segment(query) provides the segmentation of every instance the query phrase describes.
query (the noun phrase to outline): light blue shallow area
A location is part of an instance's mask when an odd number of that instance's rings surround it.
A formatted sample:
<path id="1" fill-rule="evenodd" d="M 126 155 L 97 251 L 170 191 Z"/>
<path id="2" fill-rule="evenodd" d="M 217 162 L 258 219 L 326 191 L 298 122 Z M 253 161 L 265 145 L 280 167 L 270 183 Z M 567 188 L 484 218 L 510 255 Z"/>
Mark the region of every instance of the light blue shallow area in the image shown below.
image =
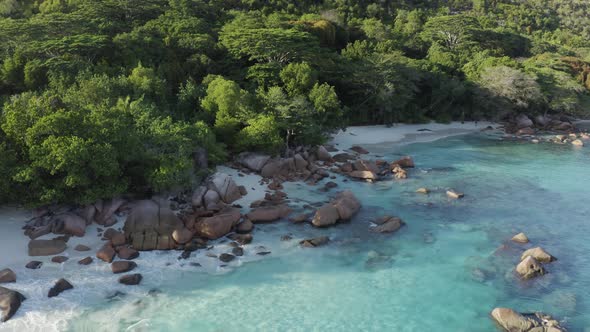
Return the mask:
<path id="1" fill-rule="evenodd" d="M 362 202 L 363 209 L 351 222 L 325 229 L 316 229 L 308 225 L 291 225 L 286 221 L 256 227 L 254 245 L 264 245 L 274 252 L 263 260 L 247 263 L 225 275 L 210 275 L 196 271 L 170 271 L 157 286 L 157 292 L 147 293 L 153 286 L 147 280 L 142 295 L 127 295 L 114 300 L 98 302 L 82 309 L 83 315 L 68 322 L 69 330 L 193 331 L 495 331 L 488 314 L 496 306 L 511 307 L 519 311 L 544 311 L 563 321 L 571 331 L 590 331 L 590 194 L 590 148 L 575 148 L 568 145 L 539 144 L 508 142 L 478 134 L 444 139 L 436 142 L 401 146 L 379 145 L 366 147 L 375 155 L 391 161 L 402 155 L 413 155 L 417 167 L 409 172 L 409 179 L 401 181 L 390 180 L 371 184 L 337 179 L 339 186 L 336 190 L 351 189 Z M 514 276 L 513 270 L 523 249 L 540 245 L 559 260 L 547 265 L 548 275 L 524 283 Z M 394 235 L 378 235 L 367 232 L 370 219 L 386 214 L 400 216 L 408 224 Z M 290 199 L 314 202 L 326 200 L 329 194 L 303 184 L 286 184 Z M 280 236 L 289 232 L 295 240 L 310 236 L 329 235 L 333 241 L 324 248 L 306 249 L 280 241 Z M 512 244 L 508 239 L 523 230 L 532 241 L 527 245 Z M 449 187 L 465 193 L 465 199 L 449 200 L 444 193 Z M 427 196 L 414 193 L 418 187 L 429 187 L 433 192 Z"/>

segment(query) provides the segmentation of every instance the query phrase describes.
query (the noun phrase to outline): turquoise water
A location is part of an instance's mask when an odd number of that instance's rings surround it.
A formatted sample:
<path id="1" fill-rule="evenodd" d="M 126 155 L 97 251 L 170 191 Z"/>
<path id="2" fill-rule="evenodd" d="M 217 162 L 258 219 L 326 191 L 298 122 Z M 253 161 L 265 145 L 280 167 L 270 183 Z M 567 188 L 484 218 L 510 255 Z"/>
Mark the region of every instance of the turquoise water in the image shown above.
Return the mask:
<path id="1" fill-rule="evenodd" d="M 520 311 L 544 311 L 563 321 L 571 331 L 590 331 L 590 244 L 586 237 L 590 232 L 590 196 L 587 191 L 590 180 L 590 148 L 578 149 L 565 145 L 507 142 L 478 134 L 449 138 L 430 143 L 396 146 L 389 144 L 367 146 L 368 150 L 390 161 L 401 155 L 412 155 L 417 165 L 407 180 L 370 184 L 337 179 L 339 190 L 350 188 L 363 203 L 362 211 L 350 222 L 326 229 L 316 229 L 308 225 L 291 225 L 286 221 L 257 226 L 254 242 L 245 249 L 254 252 L 262 244 L 273 253 L 253 262 L 233 262 L 236 268 L 212 275 L 175 260 L 177 253 L 143 255 L 138 262 L 145 279 L 141 287 L 110 287 L 125 293 L 107 300 L 99 288 L 76 308 L 74 316 L 61 322 L 63 328 L 72 331 L 355 331 L 496 331 L 488 315 L 495 306 L 511 307 Z M 523 249 L 540 245 L 559 259 L 547 266 L 549 274 L 524 283 L 514 276 L 513 269 Z M 408 224 L 394 235 L 378 235 L 367 232 L 370 219 L 384 214 L 397 215 Z M 301 203 L 324 201 L 327 195 L 318 188 L 299 184 L 286 184 L 290 199 Z M 330 235 L 332 243 L 323 248 L 304 249 L 296 245 L 299 239 L 319 235 Z M 531 245 L 517 245 L 509 243 L 512 236 L 522 230 L 530 237 Z M 453 188 L 466 194 L 463 200 L 449 200 L 444 193 L 447 188 Z M 415 193 L 418 187 L 429 187 L 433 192 L 426 197 Z M 293 241 L 279 241 L 283 234 L 292 234 Z M 189 259 L 202 262 L 206 258 L 199 256 Z"/>

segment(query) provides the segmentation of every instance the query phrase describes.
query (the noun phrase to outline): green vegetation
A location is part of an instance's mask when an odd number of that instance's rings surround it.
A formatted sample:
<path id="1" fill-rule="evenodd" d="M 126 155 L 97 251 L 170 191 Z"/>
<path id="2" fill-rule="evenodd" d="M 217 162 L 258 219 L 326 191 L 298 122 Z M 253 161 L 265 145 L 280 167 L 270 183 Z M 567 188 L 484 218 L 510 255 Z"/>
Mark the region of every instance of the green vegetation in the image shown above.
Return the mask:
<path id="1" fill-rule="evenodd" d="M 410 0 L 361 1 L 351 0 L 0 0 L 0 201 L 18 201 L 34 205 L 64 202 L 87 202 L 127 192 L 147 193 L 179 186 L 189 187 L 195 173 L 195 153 L 204 146 L 212 165 L 227 158 L 228 154 L 250 149 L 280 154 L 290 145 L 321 143 L 331 132 L 346 125 L 506 118 L 519 113 L 565 113 L 587 118 L 590 108 L 590 4 L 584 0 L 446 0 L 442 1 Z"/>

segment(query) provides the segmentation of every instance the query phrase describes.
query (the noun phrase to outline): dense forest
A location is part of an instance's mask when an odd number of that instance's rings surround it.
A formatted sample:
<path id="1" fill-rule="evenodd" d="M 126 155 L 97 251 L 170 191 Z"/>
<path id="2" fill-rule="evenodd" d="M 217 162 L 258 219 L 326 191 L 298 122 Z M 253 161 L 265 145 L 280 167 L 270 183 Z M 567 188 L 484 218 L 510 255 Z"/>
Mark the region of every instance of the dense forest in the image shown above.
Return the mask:
<path id="1" fill-rule="evenodd" d="M 195 153 L 200 147 L 206 149 L 210 165 L 224 161 L 231 154 L 247 150 L 281 153 L 286 146 L 320 144 L 330 132 L 347 125 L 485 119 L 499 120 L 521 113 L 554 113 L 585 117 L 590 113 L 590 2 L 583 0 L 207 0 L 0 0 L 0 201 L 15 201 L 32 205 L 66 202 L 84 203 L 128 192 L 144 193 L 189 186 L 194 179 Z"/>

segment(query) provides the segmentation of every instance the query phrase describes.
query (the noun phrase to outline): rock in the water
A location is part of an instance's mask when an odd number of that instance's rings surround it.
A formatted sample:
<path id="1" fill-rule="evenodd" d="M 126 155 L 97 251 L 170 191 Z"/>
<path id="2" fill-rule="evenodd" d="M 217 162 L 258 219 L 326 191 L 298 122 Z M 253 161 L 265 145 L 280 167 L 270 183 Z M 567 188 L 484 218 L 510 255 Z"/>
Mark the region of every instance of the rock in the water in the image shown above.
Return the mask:
<path id="1" fill-rule="evenodd" d="M 0 318 L 0 322 L 5 322 L 12 318 L 17 311 L 20 307 L 22 302 L 27 299 L 20 293 L 16 291 L 8 289 L 9 288 L 0 287 L 0 311 L 2 314 Z"/>
<path id="2" fill-rule="evenodd" d="M 266 155 L 244 152 L 246 153 L 241 153 L 238 157 L 238 162 L 251 170 L 256 172 L 260 172 L 264 166 L 269 160 L 270 156 Z"/>
<path id="3" fill-rule="evenodd" d="M 61 278 L 63 279 L 58 280 L 54 286 L 49 290 L 48 295 L 49 298 L 57 296 L 63 292 L 64 291 L 74 288 L 72 284 L 65 279 Z"/>
<path id="4" fill-rule="evenodd" d="M 113 247 L 109 244 L 108 243 L 104 245 L 97 251 L 96 256 L 99 260 L 100 259 L 105 262 L 110 263 L 113 261 L 115 255 L 115 251 Z"/>
<path id="5" fill-rule="evenodd" d="M 51 261 L 55 263 L 61 264 L 68 260 L 69 258 L 65 256 L 54 256 L 56 257 L 52 257 Z"/>
<path id="6" fill-rule="evenodd" d="M 340 218 L 338 213 L 338 209 L 332 204 L 328 203 L 323 206 L 317 210 L 312 220 L 312 224 L 317 227 L 323 227 L 333 225 L 337 223 Z"/>
<path id="7" fill-rule="evenodd" d="M 236 256 L 243 256 L 244 252 L 243 248 L 239 247 L 236 247 L 232 248 L 232 254 Z"/>
<path id="8" fill-rule="evenodd" d="M 531 256 L 532 257 L 539 262 L 546 263 L 552 262 L 553 261 L 557 259 L 551 255 L 545 251 L 545 250 L 540 247 L 536 247 L 526 250 L 521 256 L 521 260 L 524 260 L 527 256 Z"/>
<path id="9" fill-rule="evenodd" d="M 318 247 L 327 244 L 329 241 L 329 237 L 325 236 L 309 239 L 304 240 L 300 242 L 300 245 L 304 247 Z"/>
<path id="10" fill-rule="evenodd" d="M 509 308 L 496 308 L 490 313 L 493 319 L 499 327 L 503 328 L 506 332 L 564 332 L 565 330 L 559 324 L 559 323 L 549 316 L 541 313 L 527 314 L 521 314 Z"/>
<path id="11" fill-rule="evenodd" d="M 332 160 L 332 156 L 324 146 L 320 145 L 321 146 L 318 146 L 316 154 L 317 155 L 317 159 L 321 161 L 330 161 Z"/>
<path id="12" fill-rule="evenodd" d="M 7 283 L 16 282 L 16 274 L 11 269 L 7 268 L 6 269 L 0 270 L 0 283 Z"/>
<path id="13" fill-rule="evenodd" d="M 216 173 L 211 177 L 210 182 L 210 188 L 216 191 L 219 195 L 222 201 L 228 204 L 230 204 L 241 197 L 241 194 L 237 185 L 231 176 L 227 174 L 223 173 Z"/>
<path id="14" fill-rule="evenodd" d="M 136 250 L 132 248 L 124 247 L 121 247 L 117 248 L 117 255 L 120 259 L 127 260 L 131 260 L 136 258 L 139 257 L 139 252 Z"/>
<path id="15" fill-rule="evenodd" d="M 426 188 L 423 187 L 418 189 L 417 188 L 416 193 L 425 194 L 429 194 L 430 192 L 430 190 Z"/>
<path id="16" fill-rule="evenodd" d="M 289 220 L 290 222 L 295 223 L 301 223 L 307 221 L 308 217 L 308 215 L 304 213 L 293 216 L 294 217 L 289 218 Z"/>
<path id="17" fill-rule="evenodd" d="M 278 205 L 274 206 L 266 206 L 257 208 L 250 211 L 246 216 L 246 218 L 254 223 L 262 223 L 275 221 L 288 216 L 291 211 L 292 210 L 285 205 Z"/>
<path id="18" fill-rule="evenodd" d="M 236 227 L 236 232 L 242 234 L 250 233 L 253 229 L 254 228 L 254 224 L 249 220 L 244 220 L 243 222 L 239 223 Z"/>
<path id="19" fill-rule="evenodd" d="M 74 250 L 83 252 L 84 251 L 90 251 L 91 249 L 90 247 L 83 245 L 80 244 L 78 245 L 74 248 Z"/>
<path id="20" fill-rule="evenodd" d="M 66 243 L 61 240 L 31 240 L 28 245 L 28 252 L 29 256 L 50 256 L 58 254 L 63 252 L 66 248 Z"/>
<path id="21" fill-rule="evenodd" d="M 86 257 L 86 258 L 79 260 L 78 263 L 80 265 L 88 265 L 92 263 L 93 261 L 92 257 Z"/>
<path id="22" fill-rule="evenodd" d="M 516 135 L 521 136 L 528 136 L 533 135 L 535 134 L 535 130 L 529 127 L 524 128 L 520 129 L 516 132 Z"/>
<path id="23" fill-rule="evenodd" d="M 192 231 L 187 229 L 187 228 L 182 227 L 182 228 L 174 230 L 173 234 L 172 232 L 172 237 L 176 243 L 181 244 L 185 244 L 191 241 L 194 235 Z"/>
<path id="24" fill-rule="evenodd" d="M 571 144 L 575 146 L 584 146 L 584 145 L 583 141 L 579 139 L 576 139 L 572 141 Z"/>
<path id="25" fill-rule="evenodd" d="M 137 266 L 136 262 L 130 261 L 116 261 L 111 264 L 111 269 L 114 274 L 118 274 L 128 272 L 136 268 Z"/>
<path id="26" fill-rule="evenodd" d="M 347 190 L 339 193 L 332 201 L 332 204 L 337 208 L 339 216 L 341 220 L 349 220 L 360 210 L 361 206 L 360 202 L 354 195 L 351 191 Z"/>
<path id="27" fill-rule="evenodd" d="M 239 209 L 229 208 L 222 211 L 218 214 L 214 216 L 202 219 L 195 224 L 194 228 L 197 234 L 208 239 L 217 239 L 229 233 L 233 227 L 237 224 L 241 216 Z"/>
<path id="28" fill-rule="evenodd" d="M 231 254 L 226 253 L 222 253 L 219 257 L 219 258 L 221 261 L 226 263 L 231 261 L 235 259 L 235 256 Z"/>
<path id="29" fill-rule="evenodd" d="M 464 194 L 460 192 L 458 192 L 452 189 L 449 190 L 448 189 L 446 193 L 449 198 L 455 199 L 459 199 L 464 197 Z"/>
<path id="30" fill-rule="evenodd" d="M 43 263 L 39 261 L 32 261 L 28 263 L 27 263 L 25 267 L 28 269 L 40 269 Z"/>
<path id="31" fill-rule="evenodd" d="M 126 243 L 126 239 L 125 234 L 124 234 L 120 232 L 115 232 L 117 233 L 113 235 L 111 239 L 111 244 L 116 247 L 117 246 L 121 246 L 125 244 Z"/>
<path id="32" fill-rule="evenodd" d="M 141 282 L 142 278 L 142 275 L 140 274 L 128 274 L 130 275 L 125 275 L 120 277 L 119 279 L 119 283 L 126 285 L 137 285 Z"/>
<path id="33" fill-rule="evenodd" d="M 405 156 L 391 163 L 392 169 L 394 165 L 397 165 L 403 168 L 411 168 L 415 167 L 415 164 L 412 157 L 410 156 Z"/>
<path id="34" fill-rule="evenodd" d="M 58 215 L 54 217 L 52 229 L 53 233 L 58 234 L 64 234 L 82 237 L 85 235 L 85 230 L 87 225 L 86 220 L 79 216 L 75 214 L 71 213 L 63 213 L 65 214 Z"/>
<path id="35" fill-rule="evenodd" d="M 373 227 L 370 229 L 372 232 L 381 233 L 391 233 L 395 232 L 405 225 L 405 224 L 400 218 L 396 217 L 392 217 L 386 216 L 388 217 L 382 218 L 386 220 L 377 226 Z"/>
<path id="36" fill-rule="evenodd" d="M 126 219 L 124 228 L 125 237 L 129 239 L 134 249 L 139 250 L 164 250 L 176 248 L 176 244 L 171 236 L 174 230 L 181 228 L 184 224 L 168 207 L 162 206 L 152 200 L 144 200 L 138 202 L 134 207 Z"/>
<path id="37" fill-rule="evenodd" d="M 517 234 L 510 239 L 514 242 L 521 243 L 528 243 L 529 241 L 528 237 L 523 233 L 522 232 L 518 234 Z"/>
<path id="38" fill-rule="evenodd" d="M 354 178 L 366 180 L 375 180 L 378 178 L 376 174 L 374 172 L 370 171 L 360 171 L 356 170 L 358 171 L 353 171 L 349 173 L 349 177 L 350 176 Z"/>
<path id="39" fill-rule="evenodd" d="M 531 256 L 527 256 L 518 264 L 516 268 L 516 272 L 524 279 L 528 279 L 536 277 L 545 274 L 545 270 L 541 264 L 537 260 Z"/>
<path id="40" fill-rule="evenodd" d="M 248 244 L 252 242 L 253 238 L 254 237 L 250 234 L 232 234 L 227 237 L 231 239 L 242 245 Z"/>
<path id="41" fill-rule="evenodd" d="M 367 150 L 360 146 L 354 145 L 356 146 L 353 146 L 349 149 L 357 153 L 362 154 L 368 154 L 369 152 Z"/>

